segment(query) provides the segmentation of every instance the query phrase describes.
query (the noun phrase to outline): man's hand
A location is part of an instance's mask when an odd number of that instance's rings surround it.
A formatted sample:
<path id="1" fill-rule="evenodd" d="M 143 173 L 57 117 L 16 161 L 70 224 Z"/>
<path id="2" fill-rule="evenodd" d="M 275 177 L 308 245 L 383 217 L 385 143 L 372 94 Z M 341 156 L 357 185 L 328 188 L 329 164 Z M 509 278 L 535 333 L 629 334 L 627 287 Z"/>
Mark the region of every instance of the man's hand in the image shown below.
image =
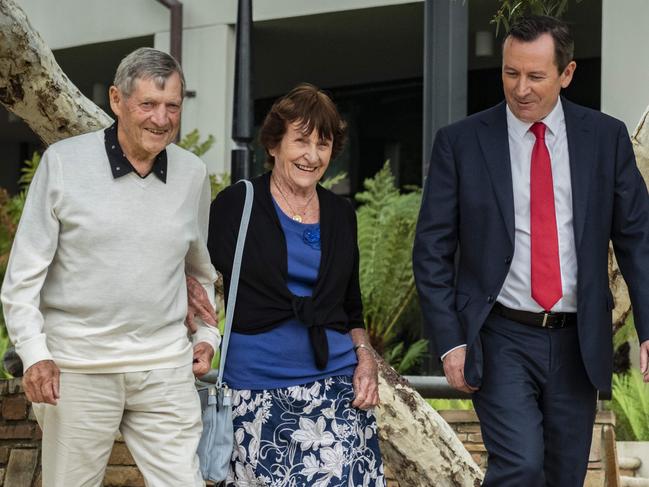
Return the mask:
<path id="1" fill-rule="evenodd" d="M 378 378 L 378 366 L 371 350 L 364 348 L 359 348 L 357 353 L 358 357 L 358 363 L 354 372 L 353 379 L 353 386 L 355 398 L 351 405 L 357 408 L 366 410 L 379 405 Z"/>
<path id="2" fill-rule="evenodd" d="M 206 374 L 211 368 L 211 364 L 214 353 L 212 346 L 205 342 L 200 342 L 194 346 L 193 359 L 193 373 L 196 377 L 200 377 Z"/>
<path id="3" fill-rule="evenodd" d="M 197 327 L 192 320 L 197 316 L 207 324 L 213 326 L 217 326 L 217 315 L 209 300 L 207 293 L 201 284 L 194 278 L 190 276 L 186 276 L 186 280 L 188 296 L 188 306 L 185 324 L 192 334 L 197 331 Z"/>
<path id="4" fill-rule="evenodd" d="M 640 370 L 643 375 L 643 378 L 645 383 L 649 382 L 649 339 L 640 344 Z"/>
<path id="5" fill-rule="evenodd" d="M 443 366 L 446 378 L 449 384 L 455 389 L 467 393 L 472 393 L 478 389 L 467 384 L 464 377 L 464 368 L 466 356 L 466 347 L 460 347 L 450 352 L 444 357 Z"/>
<path id="6" fill-rule="evenodd" d="M 56 405 L 59 398 L 60 371 L 56 364 L 51 360 L 44 360 L 36 363 L 28 368 L 22 380 L 24 389 L 27 399 L 33 403 L 44 403 Z"/>

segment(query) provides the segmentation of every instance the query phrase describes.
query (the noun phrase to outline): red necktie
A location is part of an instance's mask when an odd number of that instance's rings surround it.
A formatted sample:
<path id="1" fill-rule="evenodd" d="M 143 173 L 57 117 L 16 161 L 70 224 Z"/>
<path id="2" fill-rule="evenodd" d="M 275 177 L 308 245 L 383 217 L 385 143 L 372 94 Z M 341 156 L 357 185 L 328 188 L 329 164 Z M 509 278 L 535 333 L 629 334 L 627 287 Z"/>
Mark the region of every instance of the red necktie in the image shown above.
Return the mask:
<path id="1" fill-rule="evenodd" d="M 531 290 L 532 298 L 548 312 L 562 296 L 562 289 L 554 196 L 551 162 L 549 152 L 545 143 L 545 135 L 546 127 L 541 121 L 533 124 L 530 130 L 537 138 L 532 151 L 530 179 L 530 213 L 531 235 Z"/>

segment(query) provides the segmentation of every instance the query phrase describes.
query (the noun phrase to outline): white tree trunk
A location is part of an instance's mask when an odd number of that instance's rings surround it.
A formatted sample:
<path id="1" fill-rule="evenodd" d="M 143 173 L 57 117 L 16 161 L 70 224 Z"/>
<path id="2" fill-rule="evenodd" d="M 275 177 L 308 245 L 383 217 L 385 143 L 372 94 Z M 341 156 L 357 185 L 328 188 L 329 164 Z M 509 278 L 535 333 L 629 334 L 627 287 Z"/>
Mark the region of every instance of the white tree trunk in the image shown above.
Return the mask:
<path id="1" fill-rule="evenodd" d="M 22 9 L 12 0 L 0 0 L 0 102 L 10 111 L 25 121 L 38 136 L 48 145 L 63 138 L 99 129 L 112 123 L 111 118 L 97 106 L 81 94 L 62 71 L 56 62 L 52 53 L 40 36 L 31 26 Z"/>
<path id="2" fill-rule="evenodd" d="M 616 262 L 611 246 L 609 249 L 609 272 L 610 286 L 614 297 L 615 307 L 613 313 L 614 325 L 616 329 L 622 325 L 631 311 L 631 304 L 626 283 L 624 281 Z M 649 106 L 642 117 L 631 138 L 638 167 L 644 179 L 646 184 L 649 184 Z"/>
<path id="3" fill-rule="evenodd" d="M 642 117 L 631 138 L 632 140 L 638 166 L 646 182 L 649 182 L 649 107 L 648 107 Z"/>
<path id="4" fill-rule="evenodd" d="M 398 480 L 401 487 L 479 487 L 483 478 L 483 474 L 452 429 L 444 420 L 397 372 L 384 362 L 380 362 L 379 386 L 381 405 L 376 410 L 381 450 L 385 464 Z"/>

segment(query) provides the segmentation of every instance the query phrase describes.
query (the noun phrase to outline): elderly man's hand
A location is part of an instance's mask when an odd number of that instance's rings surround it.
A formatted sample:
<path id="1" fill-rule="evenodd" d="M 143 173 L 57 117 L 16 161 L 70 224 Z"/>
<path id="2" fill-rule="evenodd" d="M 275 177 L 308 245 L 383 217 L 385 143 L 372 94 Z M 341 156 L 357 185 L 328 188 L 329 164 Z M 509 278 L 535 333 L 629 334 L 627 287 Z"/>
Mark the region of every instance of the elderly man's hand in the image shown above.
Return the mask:
<path id="1" fill-rule="evenodd" d="M 185 324 L 192 334 L 197 331 L 197 327 L 194 323 L 193 318 L 197 316 L 207 324 L 213 326 L 217 326 L 217 315 L 209 300 L 207 293 L 201 284 L 194 278 L 190 276 L 186 276 L 186 280 L 188 296 L 188 306 Z"/>
<path id="2" fill-rule="evenodd" d="M 446 378 L 449 384 L 455 389 L 463 392 L 470 393 L 475 392 L 477 389 L 466 383 L 464 376 L 464 369 L 466 357 L 466 347 L 463 346 L 450 352 L 444 357 L 443 366 Z"/>
<path id="3" fill-rule="evenodd" d="M 196 377 L 200 377 L 206 374 L 211 368 L 211 364 L 214 353 L 212 346 L 205 342 L 200 342 L 194 346 L 193 361 L 193 372 Z"/>
<path id="4" fill-rule="evenodd" d="M 44 403 L 56 405 L 59 398 L 60 371 L 56 364 L 51 360 L 44 360 L 36 363 L 28 368 L 22 380 L 25 393 L 28 400 L 34 403 Z"/>
<path id="5" fill-rule="evenodd" d="M 366 410 L 374 407 L 379 404 L 378 380 L 378 366 L 372 350 L 369 348 L 358 348 L 358 362 L 353 377 L 353 386 L 355 398 L 351 405 L 357 408 Z"/>

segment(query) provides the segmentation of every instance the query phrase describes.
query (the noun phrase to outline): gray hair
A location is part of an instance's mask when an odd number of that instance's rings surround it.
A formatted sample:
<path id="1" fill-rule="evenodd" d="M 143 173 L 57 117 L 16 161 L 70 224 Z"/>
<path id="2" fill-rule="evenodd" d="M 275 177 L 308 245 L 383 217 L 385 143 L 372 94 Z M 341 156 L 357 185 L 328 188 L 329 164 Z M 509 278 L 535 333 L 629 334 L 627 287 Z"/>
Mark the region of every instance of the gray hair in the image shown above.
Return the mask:
<path id="1" fill-rule="evenodd" d="M 185 81 L 183 72 L 179 63 L 170 55 L 161 51 L 147 47 L 137 49 L 126 56 L 120 63 L 116 71 L 113 83 L 126 98 L 131 96 L 134 86 L 135 79 L 152 79 L 158 88 L 164 89 L 166 80 L 175 73 L 179 74 L 181 81 L 181 95 L 184 99 L 185 87 Z"/>

